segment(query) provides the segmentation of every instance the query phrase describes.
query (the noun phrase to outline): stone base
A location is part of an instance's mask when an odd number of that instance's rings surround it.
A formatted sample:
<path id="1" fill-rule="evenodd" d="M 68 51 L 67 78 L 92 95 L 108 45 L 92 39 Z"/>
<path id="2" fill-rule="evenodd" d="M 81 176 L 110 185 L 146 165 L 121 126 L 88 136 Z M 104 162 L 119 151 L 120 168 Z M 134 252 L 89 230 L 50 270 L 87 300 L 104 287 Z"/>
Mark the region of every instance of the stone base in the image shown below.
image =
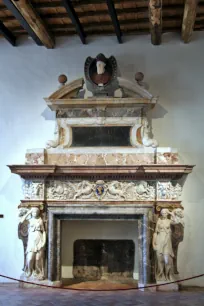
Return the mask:
<path id="1" fill-rule="evenodd" d="M 164 291 L 162 292 L 169 291 L 179 291 L 179 285 L 177 283 L 173 283 L 162 285 L 162 284 L 166 283 L 161 281 L 159 283 L 157 280 L 157 285 L 161 284 L 161 286 L 157 286 L 157 291 L 161 291 L 159 292 Z"/>
<path id="2" fill-rule="evenodd" d="M 60 281 L 50 281 L 46 279 L 44 280 L 38 280 L 33 277 L 27 277 L 23 274 L 22 276 L 21 274 L 20 280 L 25 281 L 23 282 L 19 282 L 19 287 L 22 288 L 48 288 L 45 286 L 48 286 L 52 287 L 52 286 L 56 287 L 60 287 L 62 286 L 62 282 Z M 25 282 L 27 283 L 24 283 Z"/>
<path id="3" fill-rule="evenodd" d="M 155 283 L 150 283 L 146 284 L 146 285 L 142 283 L 138 283 L 138 286 L 139 290 L 144 292 L 145 291 L 152 292 L 156 292 L 157 290 L 157 288 Z"/>
<path id="4" fill-rule="evenodd" d="M 138 287 L 140 291 L 156 292 L 157 291 L 163 292 L 168 291 L 172 292 L 177 291 L 179 291 L 179 285 L 176 283 L 169 284 L 165 284 L 165 282 L 160 281 L 162 282 L 153 283 L 149 283 L 145 285 L 141 283 L 138 283 Z M 161 286 L 157 286 L 160 284 L 161 284 Z M 166 285 L 163 285 L 164 284 Z"/>

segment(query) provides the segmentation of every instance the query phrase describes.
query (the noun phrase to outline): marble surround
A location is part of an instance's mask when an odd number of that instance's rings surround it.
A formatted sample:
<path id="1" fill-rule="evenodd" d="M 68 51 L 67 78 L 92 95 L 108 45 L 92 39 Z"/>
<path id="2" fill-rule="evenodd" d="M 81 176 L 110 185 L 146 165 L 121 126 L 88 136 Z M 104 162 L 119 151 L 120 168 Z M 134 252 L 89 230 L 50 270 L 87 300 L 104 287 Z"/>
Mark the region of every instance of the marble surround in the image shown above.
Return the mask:
<path id="1" fill-rule="evenodd" d="M 138 227 L 139 267 L 139 278 L 138 282 L 141 287 L 150 282 L 152 277 L 151 272 L 151 267 L 149 250 L 149 246 L 154 228 L 151 227 L 152 211 L 152 206 L 134 205 L 130 206 L 126 204 L 116 206 L 90 205 L 80 203 L 74 207 L 68 207 L 60 203 L 56 205 L 48 205 L 48 217 L 49 221 L 48 236 L 48 277 L 49 281 L 61 281 L 61 257 L 60 253 L 61 247 L 61 220 L 127 220 L 131 221 L 138 220 Z"/>

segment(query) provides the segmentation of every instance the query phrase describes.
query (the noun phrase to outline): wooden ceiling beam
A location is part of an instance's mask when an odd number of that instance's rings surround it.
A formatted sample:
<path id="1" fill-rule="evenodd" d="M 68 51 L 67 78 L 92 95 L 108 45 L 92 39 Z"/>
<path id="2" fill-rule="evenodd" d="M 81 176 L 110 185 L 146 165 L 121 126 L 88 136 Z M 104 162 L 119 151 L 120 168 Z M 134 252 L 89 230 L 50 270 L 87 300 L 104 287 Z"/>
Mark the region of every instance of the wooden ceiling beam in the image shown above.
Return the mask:
<path id="1" fill-rule="evenodd" d="M 140 19 L 145 17 L 139 17 L 142 15 L 139 13 L 146 13 L 144 14 L 148 16 L 148 11 L 146 7 L 140 7 L 138 8 L 132 8 L 116 9 L 117 16 L 124 16 L 130 14 L 136 13 L 137 15 L 137 19 Z M 183 18 L 183 6 L 174 6 L 168 8 L 163 6 L 162 11 L 162 16 L 164 17 L 175 18 L 178 16 L 182 16 Z M 98 16 L 103 17 L 107 15 L 107 10 L 101 10 L 95 11 L 89 10 L 91 11 L 77 12 L 78 17 L 81 18 L 87 17 Z M 53 13 L 43 12 L 39 12 L 41 18 L 50 19 L 54 19 L 69 18 L 66 12 L 64 13 L 59 12 Z M 5 22 L 16 20 L 14 16 L 0 16 L 0 21 Z M 37 4 L 33 4 L 33 7 L 38 9 L 42 3 L 35 3 Z M 203 11 L 197 13 L 197 16 L 203 16 L 204 14 L 204 8 Z M 46 4 L 51 4 L 54 2 L 50 2 Z"/>
<path id="2" fill-rule="evenodd" d="M 194 28 L 195 21 L 196 17 L 196 13 L 198 4 L 198 0 L 186 0 L 185 3 L 183 19 L 182 28 L 182 41 L 183 39 L 184 43 L 188 43 L 190 41 Z"/>
<path id="3" fill-rule="evenodd" d="M 134 19 L 121 20 L 120 24 L 122 25 L 120 26 L 135 26 L 135 29 L 139 27 L 138 31 L 143 31 L 142 26 L 146 32 L 147 28 L 148 30 L 149 23 L 149 19 L 147 18 L 142 18 L 144 19 L 139 19 L 135 21 Z M 104 21 L 100 22 L 96 22 L 84 23 L 83 26 L 88 35 L 88 31 L 96 30 L 98 28 L 99 33 L 102 34 L 108 29 L 103 29 L 103 31 L 100 31 L 101 27 L 112 27 L 112 22 L 110 21 Z M 76 34 L 75 28 L 73 24 L 66 24 L 59 23 L 55 24 L 51 24 L 49 25 L 49 29 L 53 31 L 59 29 L 63 29 L 63 30 L 71 33 L 71 32 Z M 10 29 L 13 32 L 17 32 L 21 31 L 21 27 L 17 26 L 11 26 Z M 171 22 L 172 18 L 164 18 L 163 22 L 163 26 L 167 25 L 165 24 Z M 181 23 L 181 18 L 177 18 L 173 20 L 177 22 L 177 23 Z M 174 27 L 174 26 L 175 25 L 171 26 Z M 110 32 L 113 33 L 113 31 Z"/>
<path id="4" fill-rule="evenodd" d="M 13 0 L 2 0 L 5 2 L 4 3 L 16 18 L 37 44 L 38 45 L 43 45 L 48 48 L 53 48 L 54 46 L 54 40 L 53 38 L 46 28 L 46 27 L 41 19 L 33 8 L 29 1 L 27 0 L 21 0 L 17 1 Z"/>
<path id="5" fill-rule="evenodd" d="M 159 45 L 161 44 L 162 28 L 162 0 L 149 0 L 149 19 L 150 25 L 151 41 L 153 45 Z"/>
<path id="6" fill-rule="evenodd" d="M 0 32 L 7 40 L 11 45 L 16 46 L 16 39 L 15 37 L 9 29 L 0 21 Z"/>
<path id="7" fill-rule="evenodd" d="M 70 0 L 62 0 L 62 2 L 72 22 L 75 27 L 78 34 L 83 44 L 87 43 L 86 42 L 86 36 L 82 26 L 78 17 Z"/>
<path id="8" fill-rule="evenodd" d="M 136 19 L 135 20 L 143 19 L 144 17 L 143 18 L 144 15 L 148 17 L 148 12 L 147 8 L 137 8 L 139 9 L 133 8 L 128 8 L 124 9 L 117 9 L 116 12 L 118 16 L 125 16 L 126 14 L 126 18 L 128 18 L 128 14 L 132 14 L 134 13 L 138 14 Z M 163 8 L 162 11 L 163 19 L 166 18 L 170 18 L 175 19 L 178 17 L 183 17 L 183 8 L 175 8 L 175 10 L 171 12 L 171 10 L 168 10 Z M 57 13 L 59 12 L 53 13 L 41 13 L 40 11 L 40 17 L 43 19 L 60 19 L 69 18 L 66 12 L 64 13 Z M 93 11 L 81 12 L 77 12 L 78 17 L 81 18 L 87 17 L 98 16 L 103 17 L 107 15 L 107 11 L 101 10 L 103 11 Z M 5 22 L 14 21 L 16 17 L 12 16 L 0 16 L 0 21 Z M 198 13 L 196 17 L 204 15 L 204 13 Z M 140 13 L 146 13 L 141 15 Z M 121 19 L 120 22 L 121 24 Z"/>
<path id="9" fill-rule="evenodd" d="M 117 15 L 114 4 L 112 0 L 108 0 L 106 1 L 108 8 L 109 13 L 111 17 L 111 18 L 115 31 L 117 38 L 119 43 L 122 43 L 122 35 L 121 31 L 120 26 Z"/>

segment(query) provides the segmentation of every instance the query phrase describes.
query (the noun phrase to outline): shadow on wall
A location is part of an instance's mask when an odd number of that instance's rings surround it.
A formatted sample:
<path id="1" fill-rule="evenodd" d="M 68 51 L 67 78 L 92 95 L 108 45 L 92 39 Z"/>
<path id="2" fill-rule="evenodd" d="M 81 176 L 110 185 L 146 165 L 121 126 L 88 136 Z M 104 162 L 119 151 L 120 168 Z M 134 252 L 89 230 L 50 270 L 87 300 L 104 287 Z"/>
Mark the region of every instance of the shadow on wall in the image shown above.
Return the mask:
<path id="1" fill-rule="evenodd" d="M 16 202 L 18 203 L 20 198 L 22 198 L 22 180 L 17 175 L 11 174 L 8 179 L 3 186 L 0 191 L 0 196 L 3 196 L 9 204 L 10 203 L 14 203 L 16 206 Z M 15 185 L 15 189 L 14 187 Z"/>
<path id="2" fill-rule="evenodd" d="M 55 116 L 55 112 L 52 111 L 48 108 L 50 107 L 46 107 L 42 113 L 41 114 L 42 117 L 46 120 L 50 120 L 55 121 L 56 115 Z"/>

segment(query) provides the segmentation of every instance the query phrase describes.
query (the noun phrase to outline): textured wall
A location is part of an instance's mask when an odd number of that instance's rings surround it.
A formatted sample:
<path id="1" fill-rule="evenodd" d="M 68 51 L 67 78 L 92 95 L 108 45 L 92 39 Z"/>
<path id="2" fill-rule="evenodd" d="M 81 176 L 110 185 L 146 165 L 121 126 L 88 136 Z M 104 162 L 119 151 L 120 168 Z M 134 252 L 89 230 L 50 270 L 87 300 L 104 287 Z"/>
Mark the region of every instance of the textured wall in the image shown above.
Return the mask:
<path id="1" fill-rule="evenodd" d="M 134 37 L 127 37 L 125 43 L 121 45 L 117 43 L 115 37 L 97 38 L 92 39 L 87 45 L 82 45 L 78 37 L 74 38 L 59 40 L 56 49 L 50 50 L 37 46 L 30 40 L 21 43 L 18 48 L 13 48 L 4 40 L 0 40 L 0 166 L 0 213 L 4 213 L 4 219 L 0 219 L 0 273 L 15 277 L 19 277 L 23 263 L 23 250 L 21 242 L 17 237 L 17 207 L 22 196 L 20 178 L 16 175 L 11 175 L 6 165 L 14 163 L 23 163 L 26 148 L 42 148 L 48 139 L 52 139 L 54 128 L 53 114 L 46 107 L 43 97 L 49 95 L 58 87 L 57 78 L 60 73 L 66 73 L 70 81 L 83 75 L 83 66 L 85 58 L 90 55 L 94 56 L 100 52 L 104 52 L 106 56 L 115 55 L 122 75 L 133 80 L 136 71 L 144 72 L 146 81 L 150 84 L 150 89 L 153 94 L 161 96 L 158 104 L 153 112 L 153 131 L 161 146 L 170 146 L 178 148 L 183 162 L 197 165 L 192 174 L 187 179 L 183 193 L 183 203 L 185 207 L 185 240 L 179 247 L 179 257 L 180 277 L 188 277 L 204 272 L 203 258 L 204 252 L 204 244 L 203 240 L 204 224 L 203 220 L 204 212 L 204 165 L 203 161 L 204 149 L 204 124 L 203 115 L 204 111 L 203 92 L 203 65 L 204 33 L 194 34 L 194 40 L 188 45 L 184 45 L 178 36 L 164 35 L 162 45 L 158 47 L 152 46 L 148 36 Z M 204 278 L 184 283 L 195 285 L 204 285 Z"/>

